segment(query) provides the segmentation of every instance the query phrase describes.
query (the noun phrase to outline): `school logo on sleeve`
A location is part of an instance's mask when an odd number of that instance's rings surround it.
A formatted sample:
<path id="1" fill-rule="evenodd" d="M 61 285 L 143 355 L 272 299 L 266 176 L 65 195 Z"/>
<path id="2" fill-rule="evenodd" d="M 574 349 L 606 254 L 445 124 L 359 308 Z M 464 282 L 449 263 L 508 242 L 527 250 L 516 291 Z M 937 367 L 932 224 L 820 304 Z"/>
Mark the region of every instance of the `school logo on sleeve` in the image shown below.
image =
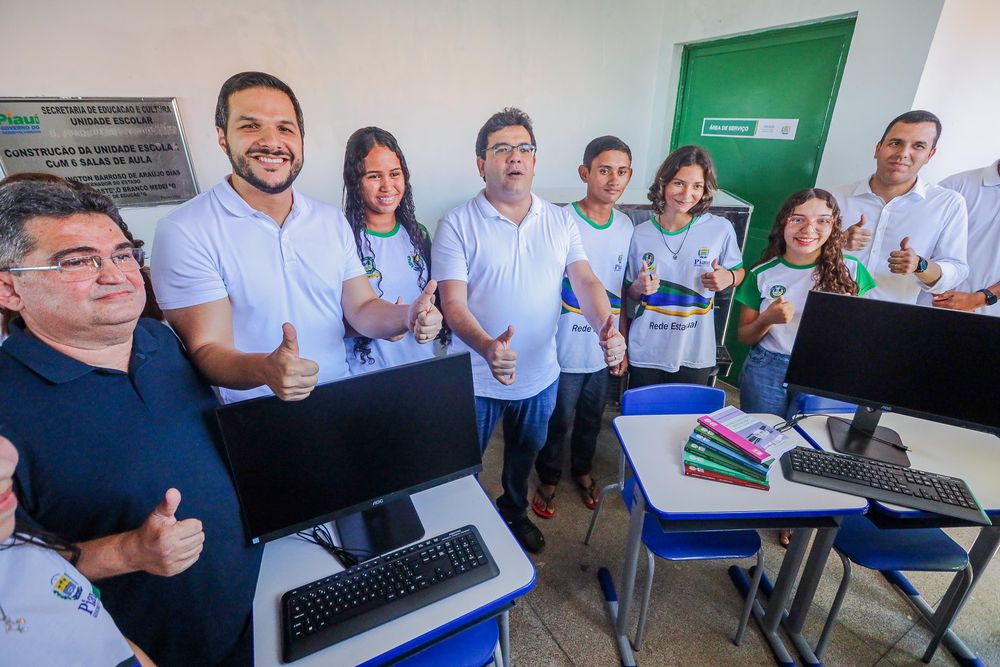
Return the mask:
<path id="1" fill-rule="evenodd" d="M 64 573 L 54 575 L 50 581 L 53 587 L 53 593 L 59 597 L 69 600 L 74 600 L 79 599 L 82 593 L 82 587 L 68 575 Z"/>
<path id="2" fill-rule="evenodd" d="M 619 272 L 623 271 L 624 267 L 624 262 L 625 260 L 624 253 L 619 253 L 613 271 L 615 272 Z"/>
<path id="3" fill-rule="evenodd" d="M 777 299 L 784 295 L 787 291 L 785 286 L 781 285 L 773 285 L 769 291 L 769 297 L 772 299 Z"/>
<path id="4" fill-rule="evenodd" d="M 424 261 L 421 255 L 417 253 L 413 253 L 407 256 L 407 261 L 411 269 L 419 273 L 424 270 Z"/>
<path id="5" fill-rule="evenodd" d="M 380 274 L 376 267 L 375 258 L 372 256 L 364 256 L 361 261 L 363 267 L 366 273 L 369 278 L 379 278 Z"/>
<path id="6" fill-rule="evenodd" d="M 645 262 L 649 270 L 651 271 L 655 269 L 655 257 L 653 253 L 648 252 L 643 254 L 641 258 L 643 262 Z"/>

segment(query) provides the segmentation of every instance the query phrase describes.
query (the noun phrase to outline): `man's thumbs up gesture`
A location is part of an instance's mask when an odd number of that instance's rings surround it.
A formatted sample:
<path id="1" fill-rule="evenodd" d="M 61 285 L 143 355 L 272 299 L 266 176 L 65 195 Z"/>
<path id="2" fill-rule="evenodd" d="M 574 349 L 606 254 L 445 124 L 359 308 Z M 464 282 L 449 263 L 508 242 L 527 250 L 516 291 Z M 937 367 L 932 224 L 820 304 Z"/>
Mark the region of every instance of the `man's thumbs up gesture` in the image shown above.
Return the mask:
<path id="1" fill-rule="evenodd" d="M 129 532 L 124 555 L 133 570 L 139 570 L 160 576 L 171 576 L 181 573 L 197 561 L 203 548 L 205 537 L 200 519 L 191 518 L 180 521 L 174 516 L 181 501 L 181 494 L 177 489 L 171 488 L 166 491 L 163 499 L 138 529 Z"/>
<path id="2" fill-rule="evenodd" d="M 911 274 L 917 269 L 920 259 L 916 252 L 909 246 L 909 237 L 904 237 L 900 243 L 900 250 L 890 251 L 888 261 L 890 272 L 903 275 Z"/>
<path id="3" fill-rule="evenodd" d="M 415 340 L 419 343 L 427 343 L 435 339 L 441 329 L 443 318 L 441 312 L 434 306 L 435 298 L 434 293 L 437 287 L 436 280 L 429 280 L 418 298 L 410 305 L 408 313 L 408 328 L 413 333 Z"/>
<path id="4" fill-rule="evenodd" d="M 319 367 L 316 362 L 300 357 L 296 331 L 293 325 L 286 322 L 282 326 L 283 336 L 282 341 L 276 349 L 265 358 L 264 382 L 281 400 L 302 400 L 308 396 L 317 383 Z"/>

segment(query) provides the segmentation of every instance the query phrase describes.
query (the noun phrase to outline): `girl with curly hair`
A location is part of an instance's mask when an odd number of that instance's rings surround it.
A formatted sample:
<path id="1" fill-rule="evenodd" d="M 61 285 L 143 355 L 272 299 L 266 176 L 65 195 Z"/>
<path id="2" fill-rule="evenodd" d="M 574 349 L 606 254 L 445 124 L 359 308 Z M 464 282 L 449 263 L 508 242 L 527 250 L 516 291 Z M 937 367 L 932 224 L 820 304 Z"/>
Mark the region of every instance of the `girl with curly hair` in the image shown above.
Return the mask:
<path id="1" fill-rule="evenodd" d="M 415 215 L 409 169 L 396 138 L 386 130 L 376 127 L 364 127 L 353 133 L 347 143 L 344 164 L 343 208 L 353 232 L 358 255 L 376 293 L 390 302 L 411 303 L 419 297 L 430 277 L 430 237 L 425 227 L 418 223 Z M 429 358 L 435 356 L 437 345 L 421 345 L 410 335 L 391 340 L 379 340 L 353 335 L 349 332 L 346 342 L 348 362 L 351 373 L 356 374 Z M 439 335 L 442 342 L 447 339 Z"/>
<path id="2" fill-rule="evenodd" d="M 862 295 L 875 287 L 875 282 L 864 265 L 855 257 L 842 253 L 845 236 L 841 226 L 841 213 L 834 197 L 823 189 L 807 189 L 792 194 L 780 208 L 769 236 L 768 245 L 759 263 L 750 271 L 750 275 L 736 293 L 735 298 L 742 306 L 738 332 L 739 342 L 752 346 L 742 372 L 741 387 L 741 408 L 747 413 L 766 413 L 789 417 L 795 407 L 783 384 L 802 308 L 810 291 L 815 290 L 841 294 Z"/>

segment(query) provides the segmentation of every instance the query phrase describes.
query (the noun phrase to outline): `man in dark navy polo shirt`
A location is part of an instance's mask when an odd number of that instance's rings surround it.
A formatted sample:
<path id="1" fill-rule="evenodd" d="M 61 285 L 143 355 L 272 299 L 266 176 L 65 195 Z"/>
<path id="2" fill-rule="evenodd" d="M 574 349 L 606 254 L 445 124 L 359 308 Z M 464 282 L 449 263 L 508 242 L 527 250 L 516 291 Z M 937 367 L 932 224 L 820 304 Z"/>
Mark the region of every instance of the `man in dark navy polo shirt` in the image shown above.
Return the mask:
<path id="1" fill-rule="evenodd" d="M 59 184 L 23 182 L 0 186 L 0 306 L 17 314 L 0 352 L 0 381 L 5 397 L 0 403 L 0 431 L 17 444 L 21 462 L 14 480 L 25 520 L 77 543 L 82 552 L 77 568 L 100 586 L 105 604 L 124 633 L 161 665 L 248 664 L 251 653 L 250 613 L 262 552 L 248 547 L 241 529 L 236 495 L 219 450 L 213 424 L 214 395 L 189 363 L 173 333 L 159 322 L 138 318 L 146 299 L 139 268 L 142 256 L 123 235 L 124 224 L 111 201 L 95 191 L 77 190 Z"/>

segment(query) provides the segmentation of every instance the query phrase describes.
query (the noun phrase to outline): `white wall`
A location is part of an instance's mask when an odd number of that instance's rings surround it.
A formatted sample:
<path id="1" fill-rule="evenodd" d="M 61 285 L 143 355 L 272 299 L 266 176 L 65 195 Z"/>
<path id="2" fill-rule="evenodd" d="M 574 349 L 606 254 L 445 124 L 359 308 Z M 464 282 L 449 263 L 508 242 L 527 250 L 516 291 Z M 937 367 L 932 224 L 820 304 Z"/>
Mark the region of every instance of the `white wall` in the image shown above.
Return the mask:
<path id="1" fill-rule="evenodd" d="M 943 132 L 936 154 L 923 170 L 929 180 L 936 181 L 954 173 L 986 165 L 1000 158 L 1000 73 L 997 68 L 1000 63 L 1000 4 L 994 0 L 948 0 L 944 7 L 913 106 L 930 110 L 942 118 Z"/>
<path id="2" fill-rule="evenodd" d="M 536 190 L 544 196 L 581 191 L 575 169 L 587 141 L 598 134 L 616 133 L 633 147 L 636 172 L 625 200 L 644 202 L 646 186 L 669 144 L 681 44 L 858 12 L 856 29 L 819 176 L 820 183 L 836 184 L 872 171 L 871 150 L 887 119 L 911 107 L 944 0 L 815 0 L 806 4 L 793 0 L 629 0 L 613 4 L 594 0 L 511 0 L 501 3 L 449 0 L 345 2 L 253 0 L 206 2 L 183 0 L 159 4 L 104 0 L 73 4 L 55 0 L 5 5 L 1 30 L 7 62 L 0 72 L 0 96 L 177 96 L 199 183 L 206 190 L 228 173 L 228 161 L 217 146 L 212 118 L 218 87 L 232 72 L 257 68 L 283 77 L 298 93 L 306 115 L 306 165 L 296 185 L 307 194 L 339 204 L 344 143 L 353 129 L 373 123 L 391 130 L 400 140 L 411 167 L 418 214 L 432 230 L 441 214 L 482 187 L 474 166 L 473 144 L 478 128 L 491 113 L 506 105 L 519 105 L 534 117 L 539 148 Z M 125 210 L 126 218 L 147 241 L 166 207 Z M 946 23 L 955 31 L 974 19 L 961 11 Z M 957 45 L 933 52 L 947 68 Z"/>

